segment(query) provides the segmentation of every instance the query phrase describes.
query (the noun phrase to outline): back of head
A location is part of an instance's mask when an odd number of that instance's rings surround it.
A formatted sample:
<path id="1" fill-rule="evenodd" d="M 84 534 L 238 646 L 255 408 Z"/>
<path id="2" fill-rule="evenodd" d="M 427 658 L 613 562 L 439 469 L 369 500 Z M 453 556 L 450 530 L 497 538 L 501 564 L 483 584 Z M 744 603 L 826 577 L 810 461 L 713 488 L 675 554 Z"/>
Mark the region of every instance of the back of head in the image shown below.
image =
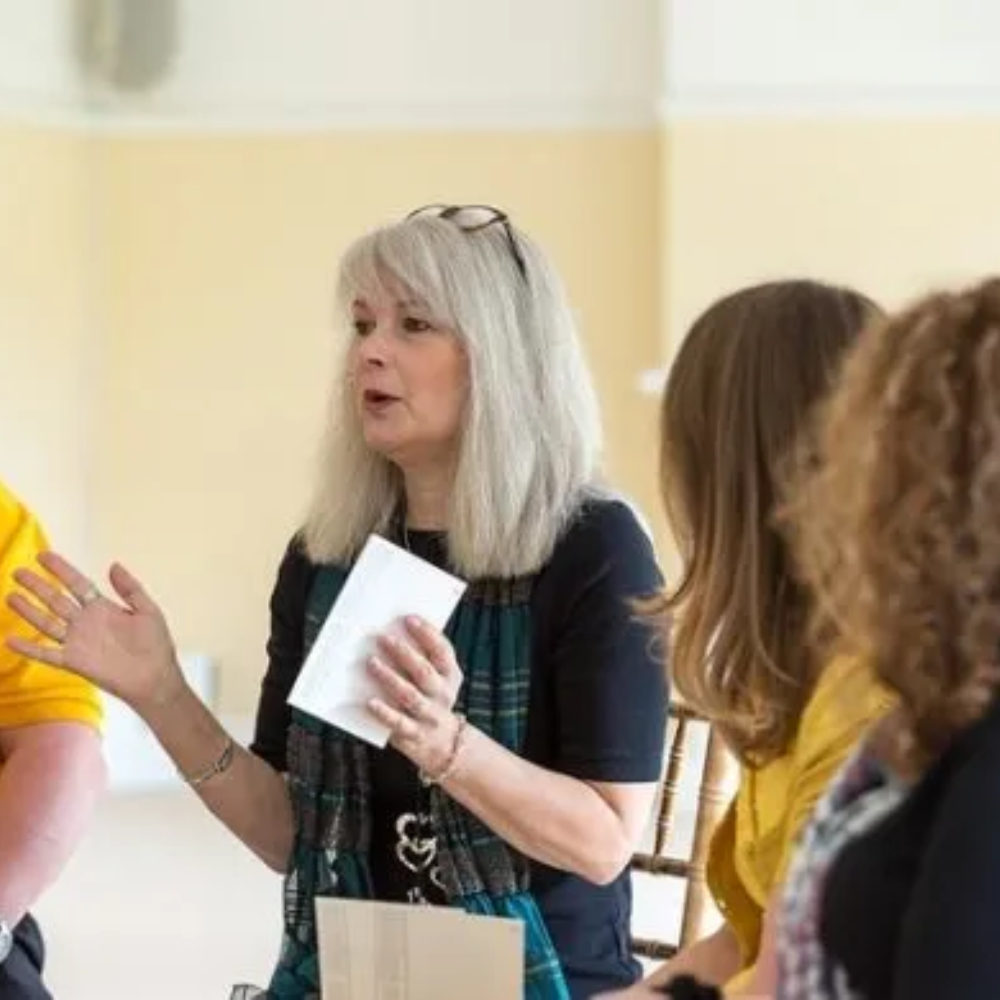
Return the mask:
<path id="1" fill-rule="evenodd" d="M 873 330 L 850 358 L 837 391 L 830 398 L 819 429 L 817 463 L 797 488 L 789 513 L 802 572 L 817 594 L 816 625 L 866 656 L 885 685 L 899 694 L 904 711 L 900 750 L 918 770 L 941 753 L 956 733 L 976 719 L 995 698 L 1000 666 L 1000 298 L 1000 280 L 994 279 L 968 290 L 927 296 Z"/>
<path id="2" fill-rule="evenodd" d="M 456 334 L 468 358 L 470 380 L 468 405 L 462 421 L 457 467 L 449 505 L 448 542 L 452 565 L 469 578 L 517 576 L 537 570 L 549 557 L 561 530 L 597 477 L 602 442 L 598 404 L 565 288 L 551 263 L 536 243 L 498 210 L 482 206 L 435 206 L 370 232 L 351 245 L 342 259 L 338 280 L 339 311 L 347 329 L 352 301 L 395 296 L 397 288 L 426 306 L 433 318 Z M 348 339 L 335 380 L 328 432 L 306 534 L 311 555 L 319 560 L 350 561 L 371 531 L 384 531 L 400 508 L 402 492 L 398 469 L 366 446 L 346 382 Z"/>
<path id="3" fill-rule="evenodd" d="M 747 287 L 716 302 L 693 324 L 672 365 L 661 410 L 661 488 L 669 522 L 684 566 L 678 587 L 664 594 L 656 609 L 673 623 L 671 665 L 676 687 L 686 701 L 713 719 L 733 750 L 745 760 L 763 760 L 783 752 L 793 736 L 815 672 L 800 647 L 810 600 L 793 575 L 787 546 L 774 522 L 787 466 L 798 451 L 817 403 L 827 394 L 846 351 L 878 309 L 871 301 L 853 290 L 796 279 Z"/>

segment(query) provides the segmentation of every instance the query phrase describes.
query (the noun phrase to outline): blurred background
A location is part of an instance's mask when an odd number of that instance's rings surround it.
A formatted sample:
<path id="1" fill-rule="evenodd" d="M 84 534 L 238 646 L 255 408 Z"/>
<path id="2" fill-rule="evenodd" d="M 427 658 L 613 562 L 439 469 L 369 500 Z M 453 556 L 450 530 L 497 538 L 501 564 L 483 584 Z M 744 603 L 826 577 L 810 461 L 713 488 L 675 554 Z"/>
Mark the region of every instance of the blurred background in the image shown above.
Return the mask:
<path id="1" fill-rule="evenodd" d="M 327 386 L 333 273 L 339 253 L 360 232 L 428 201 L 500 204 L 550 250 L 570 287 L 603 400 L 611 477 L 649 517 L 669 567 L 656 491 L 656 413 L 663 373 L 686 326 L 714 297 L 748 281 L 795 274 L 852 282 L 891 306 L 928 286 L 996 271 L 1000 258 L 1000 9 L 986 0 L 152 0 L 0 0 L 0 475 L 40 512 L 58 545 L 100 577 L 110 557 L 125 559 L 167 607 L 193 680 L 241 736 L 247 734 L 264 663 L 268 595 L 280 555 L 303 510 Z M 61 1000 L 218 998 L 240 977 L 264 979 L 275 956 L 279 930 L 278 883 L 201 813 L 130 715 L 112 705 L 108 737 L 114 787 L 91 838 L 39 911 L 50 935 L 52 984 Z M 653 893 L 642 900 L 640 920 L 669 923 L 674 904 Z"/>

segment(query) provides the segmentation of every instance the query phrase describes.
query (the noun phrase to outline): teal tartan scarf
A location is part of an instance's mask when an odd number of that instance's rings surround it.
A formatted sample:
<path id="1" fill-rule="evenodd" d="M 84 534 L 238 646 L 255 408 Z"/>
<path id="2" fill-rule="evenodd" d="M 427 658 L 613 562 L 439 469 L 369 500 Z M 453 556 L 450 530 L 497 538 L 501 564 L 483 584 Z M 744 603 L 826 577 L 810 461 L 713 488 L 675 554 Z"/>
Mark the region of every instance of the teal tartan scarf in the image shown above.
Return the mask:
<path id="1" fill-rule="evenodd" d="M 266 996 L 274 1000 L 318 1000 L 320 994 L 314 899 L 323 896 L 367 899 L 374 894 L 367 860 L 371 831 L 370 753 L 375 752 L 354 737 L 295 710 L 289 736 L 289 786 L 296 822 L 295 842 L 284 892 L 284 932 L 281 956 Z M 529 579 L 472 584 L 446 630 L 465 675 L 457 706 L 473 725 L 511 751 L 519 754 L 524 742 L 530 687 L 531 659 L 530 599 L 533 580 Z M 525 1000 L 570 1000 L 559 961 L 539 909 L 531 894 L 529 862 L 438 788 L 431 789 L 431 812 L 445 894 L 451 904 L 480 915 L 521 919 L 525 926 Z M 310 648 L 347 577 L 346 569 L 325 567 L 316 574 L 307 605 L 305 645 Z"/>

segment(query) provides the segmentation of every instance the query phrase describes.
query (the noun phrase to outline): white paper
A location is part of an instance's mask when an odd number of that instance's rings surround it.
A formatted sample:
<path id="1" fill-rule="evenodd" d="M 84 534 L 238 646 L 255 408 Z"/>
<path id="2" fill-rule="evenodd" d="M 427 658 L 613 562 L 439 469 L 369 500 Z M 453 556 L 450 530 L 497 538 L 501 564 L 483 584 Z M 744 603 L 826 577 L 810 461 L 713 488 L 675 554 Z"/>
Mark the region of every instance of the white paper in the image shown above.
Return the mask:
<path id="1" fill-rule="evenodd" d="M 390 731 L 370 714 L 366 702 L 383 694 L 367 667 L 378 635 L 402 631 L 402 619 L 414 614 L 442 630 L 468 585 L 463 581 L 375 534 L 367 541 L 317 637 L 288 698 L 289 704 L 381 748 L 386 745 Z"/>
<path id="2" fill-rule="evenodd" d="M 471 915 L 452 907 L 416 906 L 318 897 L 316 904 L 322 1000 L 522 1000 L 524 969 L 524 924 L 518 920 Z"/>

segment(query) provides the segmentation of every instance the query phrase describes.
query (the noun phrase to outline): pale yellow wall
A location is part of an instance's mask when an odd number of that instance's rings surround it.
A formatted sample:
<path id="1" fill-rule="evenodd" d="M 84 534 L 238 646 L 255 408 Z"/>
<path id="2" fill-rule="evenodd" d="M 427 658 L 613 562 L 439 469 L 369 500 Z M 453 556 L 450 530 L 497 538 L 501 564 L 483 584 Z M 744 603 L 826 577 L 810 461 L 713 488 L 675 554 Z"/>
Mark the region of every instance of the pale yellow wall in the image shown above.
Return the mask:
<path id="1" fill-rule="evenodd" d="M 264 663 L 266 601 L 280 554 L 304 503 L 327 383 L 332 281 L 337 255 L 352 236 L 413 206 L 439 200 L 502 203 L 553 252 L 577 304 L 605 408 L 612 475 L 647 509 L 653 508 L 653 404 L 634 389 L 637 372 L 659 362 L 659 137 L 652 131 L 575 134 L 347 134 L 290 138 L 102 139 L 100 176 L 109 287 L 105 387 L 97 425 L 100 454 L 96 504 L 101 552 L 126 559 L 165 602 L 183 645 L 207 650 L 222 666 L 223 707 L 237 712 L 252 708 Z"/>
<path id="2" fill-rule="evenodd" d="M 62 548 L 83 555 L 88 547 L 87 494 L 92 348 L 87 289 L 87 203 L 85 192 L 89 146 L 79 135 L 25 127 L 0 121 L 0 410 L 0 475 L 40 511 Z"/>
<path id="3" fill-rule="evenodd" d="M 671 193 L 665 204 L 665 223 L 670 251 L 665 262 L 667 301 L 665 337 L 671 347 L 698 310 L 719 294 L 751 280 L 801 273 L 854 283 L 892 306 L 930 284 L 966 279 L 1000 267 L 1000 199 L 996 198 L 1000 169 L 1000 120 L 951 120 L 861 121 L 817 120 L 740 120 L 684 121 L 671 126 L 666 169 L 670 170 Z"/>

